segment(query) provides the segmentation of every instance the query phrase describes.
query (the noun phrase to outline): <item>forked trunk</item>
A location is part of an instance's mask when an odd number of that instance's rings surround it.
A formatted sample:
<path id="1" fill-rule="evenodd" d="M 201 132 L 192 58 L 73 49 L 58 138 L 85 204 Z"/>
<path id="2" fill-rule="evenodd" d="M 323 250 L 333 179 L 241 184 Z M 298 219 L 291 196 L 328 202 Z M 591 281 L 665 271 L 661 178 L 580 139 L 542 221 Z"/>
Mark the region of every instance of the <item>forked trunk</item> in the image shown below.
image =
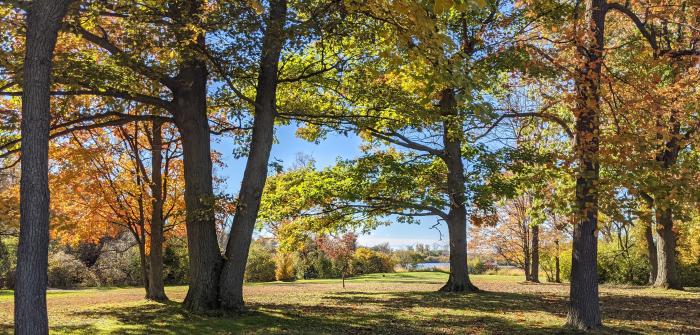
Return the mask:
<path id="1" fill-rule="evenodd" d="M 604 29 L 606 9 L 606 0 L 586 0 L 585 15 L 583 29 L 584 35 L 579 50 L 582 63 L 575 79 L 577 96 L 575 113 L 576 119 L 576 131 L 575 156 L 577 165 L 576 178 L 576 207 L 573 237 L 572 265 L 570 291 L 570 303 L 567 321 L 568 325 L 585 330 L 596 329 L 602 326 L 599 302 L 597 260 L 597 234 L 599 159 L 599 130 L 600 96 L 599 92 L 604 42 Z"/>
<path id="2" fill-rule="evenodd" d="M 147 299 L 162 302 L 169 301 L 164 290 L 163 271 L 163 185 L 161 169 L 162 167 L 162 131 L 160 122 L 154 121 L 152 127 L 151 158 L 151 178 L 152 208 L 150 229 L 151 233 L 149 256 L 150 263 L 149 280 L 149 286 Z"/>
<path id="3" fill-rule="evenodd" d="M 446 219 L 448 227 L 450 246 L 450 273 L 448 282 L 439 290 L 445 292 L 475 292 L 479 289 L 470 282 L 467 264 L 467 244 L 466 227 L 467 221 L 464 170 L 461 153 L 461 137 L 463 133 L 461 123 L 457 118 L 456 102 L 453 90 L 445 88 L 442 92 L 440 104 L 441 113 L 443 118 L 443 135 L 444 153 L 441 157 L 446 164 L 448 172 L 447 181 L 448 197 L 450 201 L 450 209 Z"/>
<path id="4" fill-rule="evenodd" d="M 530 277 L 530 281 L 534 282 L 539 283 L 539 225 L 534 225 L 531 229 L 531 236 L 532 240 L 531 245 L 532 250 L 531 253 L 531 264 Z"/>
<path id="5" fill-rule="evenodd" d="M 269 16 L 266 25 L 256 93 L 254 123 L 250 151 L 243 177 L 239 194 L 238 204 L 226 248 L 226 259 L 220 279 L 220 294 L 221 304 L 224 309 L 235 311 L 244 310 L 243 283 L 248 254 L 264 188 L 267 176 L 269 158 L 274 136 L 274 125 L 276 114 L 276 98 L 278 79 L 278 67 L 281 51 L 285 38 L 284 33 L 287 11 L 287 0 L 271 0 Z"/>
<path id="6" fill-rule="evenodd" d="M 200 312 L 219 308 L 218 285 L 222 263 L 222 259 L 218 246 L 215 227 L 214 208 L 215 199 L 213 189 L 211 152 L 210 145 L 210 132 L 207 115 L 206 96 L 207 71 L 204 63 L 194 62 L 184 66 L 176 79 L 182 83 L 174 95 L 174 109 L 175 121 L 182 138 L 185 188 L 186 222 L 190 276 L 188 291 L 183 304 L 189 311 Z"/>
<path id="7" fill-rule="evenodd" d="M 675 234 L 673 231 L 673 214 L 671 208 L 660 209 L 657 204 L 656 213 L 656 218 L 657 254 L 658 266 L 656 278 L 653 286 L 658 287 L 674 289 L 683 289 L 678 276 L 676 264 L 675 249 Z"/>
<path id="8" fill-rule="evenodd" d="M 49 147 L 50 111 L 50 89 L 53 53 L 59 29 L 71 0 L 37 0 L 30 3 L 26 21 L 26 54 L 24 58 L 21 133 L 20 225 L 20 231 L 16 272 L 14 320 L 15 334 L 22 335 L 39 335 L 48 334 L 48 320 L 46 304 L 46 295 L 48 260 L 49 221 L 48 152 Z"/>

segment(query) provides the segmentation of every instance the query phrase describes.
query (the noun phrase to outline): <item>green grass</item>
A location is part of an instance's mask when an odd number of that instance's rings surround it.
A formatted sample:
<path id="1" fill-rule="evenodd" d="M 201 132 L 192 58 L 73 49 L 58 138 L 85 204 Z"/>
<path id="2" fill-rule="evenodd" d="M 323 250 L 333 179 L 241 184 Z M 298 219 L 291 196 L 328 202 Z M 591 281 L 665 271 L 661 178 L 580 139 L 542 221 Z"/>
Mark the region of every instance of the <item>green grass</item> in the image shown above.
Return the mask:
<path id="1" fill-rule="evenodd" d="M 472 276 L 473 282 L 486 292 L 475 294 L 446 294 L 435 292 L 447 278 L 447 274 L 436 272 L 414 272 L 410 273 L 375 274 L 347 279 L 345 289 L 341 288 L 340 280 L 308 280 L 289 283 L 246 284 L 245 291 L 249 312 L 239 315 L 196 315 L 185 312 L 179 304 L 186 292 L 186 287 L 178 286 L 165 289 L 173 303 L 161 304 L 144 301 L 141 288 L 107 288 L 48 292 L 49 313 L 52 334 L 322 334 L 526 334 L 577 333 L 573 330 L 561 328 L 565 321 L 568 286 L 561 284 L 526 284 L 520 282 L 521 278 L 512 276 Z M 700 294 L 696 291 L 671 291 L 632 287 L 601 286 L 601 295 L 606 333 L 665 334 L 700 333 Z M 10 291 L 0 291 L 0 332 L 11 332 L 12 296 Z"/>

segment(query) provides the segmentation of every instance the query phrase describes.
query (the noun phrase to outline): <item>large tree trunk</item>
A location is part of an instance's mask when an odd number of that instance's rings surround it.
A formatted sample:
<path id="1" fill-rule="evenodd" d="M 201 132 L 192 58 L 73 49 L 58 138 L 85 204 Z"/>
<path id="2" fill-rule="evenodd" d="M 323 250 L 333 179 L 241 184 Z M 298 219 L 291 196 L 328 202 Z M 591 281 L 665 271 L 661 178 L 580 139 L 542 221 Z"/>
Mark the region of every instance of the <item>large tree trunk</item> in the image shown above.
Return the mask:
<path id="1" fill-rule="evenodd" d="M 271 0 L 270 5 L 270 11 L 266 25 L 255 102 L 255 114 L 250 151 L 243 177 L 236 212 L 227 244 L 226 253 L 226 259 L 220 281 L 220 292 L 221 304 L 224 309 L 237 311 L 244 309 L 244 302 L 242 289 L 245 270 L 248 254 L 263 191 L 267 177 L 268 163 L 273 141 L 274 123 L 276 115 L 276 98 L 278 79 L 278 66 L 281 50 L 284 43 L 284 26 L 286 21 L 287 5 L 287 0 Z"/>
<path id="2" fill-rule="evenodd" d="M 14 321 L 15 334 L 48 334 L 48 319 L 46 305 L 46 293 L 48 260 L 49 216 L 48 157 L 50 118 L 50 88 L 53 53 L 59 29 L 71 0 L 34 0 L 30 5 L 26 21 L 26 54 L 24 59 L 21 134 L 20 224 L 20 232 L 16 275 Z"/>
<path id="3" fill-rule="evenodd" d="M 457 118 L 456 102 L 453 89 L 444 89 L 442 93 L 440 104 L 441 113 L 443 118 L 443 134 L 444 152 L 442 158 L 446 165 L 448 171 L 447 182 L 448 194 L 450 201 L 450 209 L 446 219 L 447 223 L 450 243 L 450 274 L 448 282 L 439 290 L 445 292 L 475 292 L 479 289 L 470 282 L 467 265 L 467 252 L 466 225 L 467 221 L 464 170 L 461 153 L 461 137 L 463 133 L 461 123 Z"/>
<path id="4" fill-rule="evenodd" d="M 162 131 L 160 122 L 154 121 L 152 125 L 151 158 L 151 178 L 152 208 L 150 230 L 151 234 L 149 256 L 150 263 L 149 280 L 149 287 L 147 299 L 162 302 L 169 301 L 164 291 L 163 270 L 163 185 L 161 169 L 162 167 Z"/>
<path id="5" fill-rule="evenodd" d="M 532 240 L 531 245 L 532 250 L 531 253 L 531 264 L 530 277 L 530 281 L 534 282 L 539 283 L 539 225 L 533 225 L 531 229 L 531 236 Z"/>
<path id="6" fill-rule="evenodd" d="M 577 164 L 576 179 L 576 202 L 575 223 L 573 237 L 572 267 L 570 291 L 570 303 L 567 324 L 580 329 L 596 329 L 602 326 L 599 302 L 597 263 L 597 237 L 598 233 L 597 220 L 598 211 L 599 149 L 599 129 L 600 97 L 599 92 L 604 42 L 604 30 L 606 7 L 606 0 L 586 0 L 583 43 L 579 48 L 582 63 L 575 79 L 577 95 L 575 112 L 576 120 L 576 132 L 575 155 Z"/>
<path id="7" fill-rule="evenodd" d="M 676 262 L 675 243 L 676 235 L 673 229 L 673 213 L 672 204 L 667 194 L 661 194 L 655 195 L 654 205 L 656 220 L 656 226 L 657 272 L 654 284 L 653 286 L 674 289 L 683 289 L 676 269 Z M 674 112 L 669 120 L 671 137 L 657 155 L 656 161 L 660 163 L 665 172 L 672 168 L 677 162 L 680 149 L 681 126 L 676 117 Z M 656 137 L 662 140 L 663 136 L 660 134 Z M 660 119 L 657 124 L 661 125 Z"/>
<path id="8" fill-rule="evenodd" d="M 189 289 L 184 302 L 185 308 L 196 313 L 219 308 L 218 285 L 222 262 L 221 254 L 218 247 L 215 224 L 214 209 L 215 199 L 213 189 L 211 152 L 210 145 L 210 129 L 208 124 L 206 98 L 207 70 L 204 62 L 192 61 L 181 68 L 176 80 L 182 84 L 174 93 L 174 106 L 173 114 L 182 139 L 185 187 L 186 223 L 190 274 Z M 199 38 L 203 44 L 203 37 Z"/>
<path id="9" fill-rule="evenodd" d="M 657 273 L 653 287 L 659 287 L 675 289 L 683 289 L 679 279 L 676 267 L 675 246 L 675 234 L 673 231 L 673 216 L 671 208 L 660 209 L 657 204 L 656 213 L 657 256 L 658 264 Z"/>

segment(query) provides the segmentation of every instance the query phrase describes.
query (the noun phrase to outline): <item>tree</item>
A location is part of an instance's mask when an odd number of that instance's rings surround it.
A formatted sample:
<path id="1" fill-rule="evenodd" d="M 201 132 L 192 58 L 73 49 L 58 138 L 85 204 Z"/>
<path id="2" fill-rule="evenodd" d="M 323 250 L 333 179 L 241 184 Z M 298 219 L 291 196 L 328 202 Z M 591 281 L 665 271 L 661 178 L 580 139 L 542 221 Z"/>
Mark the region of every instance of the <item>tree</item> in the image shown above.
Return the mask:
<path id="1" fill-rule="evenodd" d="M 322 235 L 317 238 L 316 242 L 320 249 L 337 264 L 340 264 L 340 269 L 342 281 L 342 287 L 345 288 L 345 279 L 348 273 L 351 259 L 357 247 L 356 236 L 352 233 L 347 233 L 341 236 L 328 238 L 328 236 Z"/>
<path id="2" fill-rule="evenodd" d="M 48 334 L 48 319 L 46 305 L 46 292 L 48 259 L 49 211 L 48 162 L 50 115 L 50 90 L 53 53 L 61 24 L 71 2 L 67 0 L 47 1 L 39 0 L 31 3 L 27 13 L 26 24 L 26 54 L 23 67 L 22 126 L 22 144 L 20 194 L 20 235 L 18 251 L 17 282 L 15 288 L 15 334 Z"/>
<path id="3" fill-rule="evenodd" d="M 52 152 L 53 158 L 51 189 L 58 197 L 52 207 L 55 216 L 52 221 L 54 237 L 62 242 L 72 244 L 97 241 L 106 236 L 116 237 L 126 233 L 131 235 L 139 251 L 143 282 L 147 299 L 162 301 L 166 299 L 162 279 L 162 251 L 165 232 L 169 236 L 185 235 L 180 229 L 184 219 L 183 197 L 182 190 L 184 185 L 181 146 L 175 129 L 156 122 L 152 124 L 135 123 L 116 127 L 73 132 L 70 139 L 54 145 Z M 89 217 L 91 224 L 87 225 L 76 218 Z M 163 144 L 163 131 L 166 135 Z"/>
<path id="4" fill-rule="evenodd" d="M 619 169 L 629 169 L 631 173 L 623 174 L 622 184 L 654 210 L 655 229 L 650 228 L 647 237 L 647 245 L 656 251 L 649 250 L 649 255 L 652 269 L 653 286 L 678 289 L 683 287 L 677 272 L 675 218 L 684 216 L 683 203 L 694 192 L 685 179 L 697 173 L 692 156 L 688 149 L 696 139 L 699 126 L 696 112 L 697 95 L 691 88 L 698 77 L 694 57 L 700 56 L 700 51 L 694 41 L 698 38 L 696 18 L 699 8 L 680 1 L 667 1 L 662 9 L 656 9 L 648 3 L 628 4 L 612 3 L 608 4 L 610 12 L 621 16 L 631 23 L 629 28 L 619 29 L 631 43 L 611 54 L 612 74 L 615 79 L 604 98 L 616 125 L 611 131 L 616 146 L 625 148 L 628 154 L 617 158 L 614 164 L 620 164 Z"/>

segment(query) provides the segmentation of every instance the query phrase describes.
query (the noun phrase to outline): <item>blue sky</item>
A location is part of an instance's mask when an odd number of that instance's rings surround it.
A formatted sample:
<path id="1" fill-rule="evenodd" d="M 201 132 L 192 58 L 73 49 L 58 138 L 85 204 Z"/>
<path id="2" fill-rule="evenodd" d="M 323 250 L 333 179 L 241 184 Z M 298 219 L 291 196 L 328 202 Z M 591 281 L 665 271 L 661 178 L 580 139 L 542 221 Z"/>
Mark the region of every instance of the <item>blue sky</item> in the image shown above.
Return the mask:
<path id="1" fill-rule="evenodd" d="M 355 158 L 361 154 L 359 147 L 362 141 L 355 136 L 330 135 L 318 145 L 295 137 L 296 128 L 293 124 L 288 126 L 277 126 L 276 131 L 277 142 L 273 145 L 271 160 L 281 160 L 286 169 L 293 164 L 300 153 L 311 157 L 316 161 L 316 166 L 320 168 L 332 165 L 339 159 Z M 441 242 L 439 231 L 430 228 L 436 222 L 436 218 L 425 218 L 421 225 L 395 223 L 379 228 L 367 235 L 360 236 L 358 240 L 361 245 L 370 246 L 386 242 L 395 248 L 399 248 L 417 243 L 434 244 L 446 244 L 446 226 L 442 223 L 440 229 L 444 236 Z M 233 144 L 230 138 L 216 137 L 212 148 L 222 154 L 222 160 L 226 166 L 222 168 L 215 168 L 215 174 L 226 179 L 223 191 L 234 196 L 238 193 L 245 164 L 245 158 L 235 159 L 233 155 Z"/>

